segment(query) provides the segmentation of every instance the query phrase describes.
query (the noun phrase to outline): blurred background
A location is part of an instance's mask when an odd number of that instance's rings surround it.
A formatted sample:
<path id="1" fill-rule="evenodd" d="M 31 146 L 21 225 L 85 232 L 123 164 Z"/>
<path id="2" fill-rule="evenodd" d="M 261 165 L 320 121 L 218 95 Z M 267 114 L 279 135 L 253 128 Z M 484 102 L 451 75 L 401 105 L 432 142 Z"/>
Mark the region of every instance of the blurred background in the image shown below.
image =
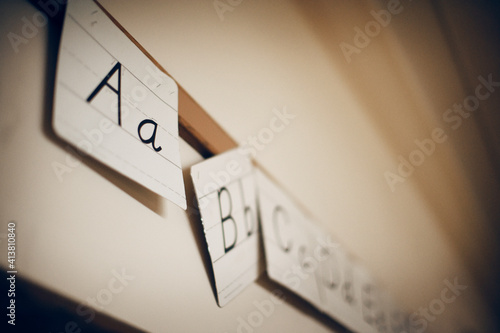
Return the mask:
<path id="1" fill-rule="evenodd" d="M 429 332 L 495 332 L 500 316 L 500 246 L 500 114 L 500 4 L 497 0 L 459 1 L 404 0 L 376 1 L 223 0 L 183 1 L 150 0 L 136 1 L 98 0 L 101 4 L 242 147 L 251 148 L 257 161 L 326 228 L 386 287 L 409 314 L 429 306 L 446 288 L 445 281 L 457 281 L 468 288 L 429 323 Z M 263 285 L 252 286 L 230 309 L 218 309 L 211 294 L 200 249 L 193 237 L 197 221 L 188 221 L 184 212 L 88 159 L 61 183 L 54 176 L 50 162 L 76 156 L 47 129 L 60 26 L 51 22 L 15 50 L 6 36 L 10 31 L 21 35 L 25 18 L 31 21 L 38 9 L 38 1 L 0 1 L 1 62 L 0 99 L 0 214 L 2 233 L 11 219 L 19 221 L 19 269 L 29 288 L 43 288 L 73 302 L 63 307 L 69 316 L 75 316 L 74 306 L 95 293 L 117 263 L 136 272 L 139 282 L 100 312 L 144 331 L 235 331 L 237 317 L 250 311 L 248 301 L 270 293 Z M 331 324 L 292 300 L 257 331 L 332 331 Z M 286 128 L 263 141 L 262 131 L 278 111 L 291 115 Z M 189 278 L 193 271 L 178 271 L 183 261 L 173 258 L 172 245 L 182 249 L 200 275 Z M 181 149 L 185 168 L 202 158 L 186 144 Z M 157 309 L 176 309 L 180 316 L 138 310 L 139 304 L 148 304 Z M 147 248 L 139 246 L 134 231 L 146 236 Z M 96 197 L 95 192 L 108 194 L 104 203 Z M 178 268 L 159 268 L 174 261 Z M 196 312 L 198 323 L 186 319 Z M 169 290 L 183 290 L 175 297 Z M 192 306 L 193 299 L 204 300 Z"/>

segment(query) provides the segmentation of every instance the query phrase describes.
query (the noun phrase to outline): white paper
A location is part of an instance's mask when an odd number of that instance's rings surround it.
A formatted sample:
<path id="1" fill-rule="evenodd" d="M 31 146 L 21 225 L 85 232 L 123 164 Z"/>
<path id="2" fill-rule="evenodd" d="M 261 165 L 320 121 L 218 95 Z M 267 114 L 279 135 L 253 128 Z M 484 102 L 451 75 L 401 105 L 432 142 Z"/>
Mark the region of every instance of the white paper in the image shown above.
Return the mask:
<path id="1" fill-rule="evenodd" d="M 315 244 L 313 229 L 309 227 L 310 223 L 308 219 L 295 203 L 278 187 L 261 172 L 257 172 L 260 215 L 264 244 L 267 272 L 270 278 L 288 288 L 298 295 L 317 307 L 321 304 L 316 274 L 317 267 L 314 250 L 320 245 Z"/>
<path id="2" fill-rule="evenodd" d="M 115 170 L 186 209 L 185 193 L 180 160 L 178 128 L 178 88 L 175 81 L 160 71 L 143 53 L 106 15 L 92 0 L 69 0 L 67 7 L 60 47 L 56 80 L 56 87 L 53 126 L 56 134 L 71 144 Z"/>
<path id="3" fill-rule="evenodd" d="M 356 299 L 355 306 L 355 313 L 361 317 L 358 323 L 358 328 L 360 331 L 373 332 L 388 332 L 388 325 L 384 306 L 386 305 L 382 301 L 382 297 L 384 292 L 377 284 L 373 278 L 366 269 L 358 264 L 353 265 L 354 272 L 355 294 Z"/>
<path id="4" fill-rule="evenodd" d="M 363 317 L 363 313 L 368 318 L 378 312 L 379 308 L 375 309 L 363 307 L 363 296 L 365 301 L 369 295 L 362 293 L 364 285 L 369 284 L 374 285 L 367 272 L 359 266 L 351 261 L 342 247 L 324 230 L 318 226 L 312 218 L 305 215 L 297 204 L 280 188 L 262 172 L 256 171 L 257 178 L 260 214 L 266 260 L 267 272 L 270 278 L 288 288 L 320 310 L 352 330 L 360 332 L 376 332 L 375 324 L 367 323 Z"/>
<path id="5" fill-rule="evenodd" d="M 261 272 L 259 265 L 259 225 L 258 227 L 255 181 L 251 161 L 235 149 L 195 165 L 191 169 L 191 174 L 198 201 L 203 226 L 213 269 L 217 293 L 217 299 L 219 306 L 223 306 L 238 295 L 245 287 L 255 281 Z"/>
<path id="6" fill-rule="evenodd" d="M 354 300 L 355 294 L 352 278 L 352 265 L 344 249 L 324 230 L 311 224 L 316 241 L 316 247 L 320 246 L 316 251 L 319 263 L 319 267 L 316 271 L 320 299 L 320 303 L 317 307 L 323 312 L 336 319 L 348 327 L 353 327 L 359 316 L 355 312 Z"/>
<path id="7" fill-rule="evenodd" d="M 382 302 L 383 302 L 388 325 L 388 332 L 394 333 L 415 332 L 420 330 L 415 327 L 411 327 L 410 322 L 410 316 L 399 308 L 391 297 L 387 292 L 382 295 Z"/>

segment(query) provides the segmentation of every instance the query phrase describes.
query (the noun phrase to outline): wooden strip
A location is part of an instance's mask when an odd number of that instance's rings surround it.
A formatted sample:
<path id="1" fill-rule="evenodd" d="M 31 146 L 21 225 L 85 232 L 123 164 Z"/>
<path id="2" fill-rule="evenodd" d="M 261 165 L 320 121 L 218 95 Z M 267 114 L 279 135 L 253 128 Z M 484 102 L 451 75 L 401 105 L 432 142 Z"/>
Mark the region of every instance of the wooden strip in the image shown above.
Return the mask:
<path id="1" fill-rule="evenodd" d="M 97 0 L 93 0 L 100 8 L 125 35 L 154 63 L 160 70 L 174 79 L 179 87 L 178 100 L 179 98 L 179 135 L 205 158 L 218 154 L 233 148 L 237 147 L 237 143 L 214 120 L 186 91 L 153 57 Z"/>

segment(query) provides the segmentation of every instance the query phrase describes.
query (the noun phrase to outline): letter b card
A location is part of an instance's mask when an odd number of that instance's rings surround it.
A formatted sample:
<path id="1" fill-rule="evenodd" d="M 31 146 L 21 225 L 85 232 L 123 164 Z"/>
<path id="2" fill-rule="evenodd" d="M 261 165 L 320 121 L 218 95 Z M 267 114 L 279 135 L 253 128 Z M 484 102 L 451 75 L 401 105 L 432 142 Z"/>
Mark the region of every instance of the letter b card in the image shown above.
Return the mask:
<path id="1" fill-rule="evenodd" d="M 217 292 L 218 303 L 221 308 L 235 297 L 248 285 L 257 279 L 261 271 L 259 255 L 259 230 L 257 214 L 256 193 L 252 163 L 247 157 L 236 150 L 232 150 L 195 165 L 190 169 L 192 177 L 212 265 Z"/>
<path id="2" fill-rule="evenodd" d="M 180 160 L 178 128 L 178 88 L 175 81 L 162 72 L 157 67 L 106 15 L 92 0 L 69 0 L 67 7 L 60 48 L 56 78 L 53 125 L 56 134 L 82 151 L 140 184 L 186 209 L 185 191 Z"/>

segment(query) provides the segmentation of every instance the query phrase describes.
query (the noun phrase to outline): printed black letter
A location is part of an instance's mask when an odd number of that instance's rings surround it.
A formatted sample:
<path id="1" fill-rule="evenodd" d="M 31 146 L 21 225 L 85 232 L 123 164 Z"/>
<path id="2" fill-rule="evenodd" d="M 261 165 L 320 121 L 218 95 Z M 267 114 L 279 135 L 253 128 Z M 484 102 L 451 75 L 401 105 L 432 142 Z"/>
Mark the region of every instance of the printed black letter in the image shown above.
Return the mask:
<path id="1" fill-rule="evenodd" d="M 117 94 L 118 98 L 118 123 L 121 127 L 121 65 L 118 61 L 116 64 L 107 75 L 90 95 L 87 99 L 87 102 L 90 103 L 97 94 L 101 91 L 104 86 L 106 86 L 115 93 Z M 118 76 L 117 80 L 118 82 L 118 86 L 116 89 L 108 83 L 108 82 L 113 75 L 118 71 Z"/>
<path id="2" fill-rule="evenodd" d="M 276 239 L 280 246 L 284 251 L 285 252 L 289 252 L 291 249 L 292 244 L 291 240 L 288 244 L 285 244 L 280 234 L 278 224 L 278 217 L 280 214 L 284 216 L 284 223 L 289 222 L 288 215 L 281 206 L 276 206 L 274 210 L 273 211 L 273 222 L 275 231 Z"/>
<path id="3" fill-rule="evenodd" d="M 138 134 L 140 138 L 143 143 L 147 144 L 151 143 L 153 148 L 156 152 L 158 152 L 162 150 L 162 146 L 155 147 L 155 142 L 157 126 L 157 123 L 152 120 L 148 119 L 146 119 L 141 122 L 138 127 Z M 146 139 L 143 138 L 141 134 L 141 130 L 144 125 L 146 125 L 147 124 L 153 124 L 154 128 L 150 138 Z"/>
<path id="4" fill-rule="evenodd" d="M 231 215 L 232 211 L 232 203 L 230 194 L 228 190 L 224 187 L 222 187 L 218 192 L 218 197 L 219 207 L 221 219 L 222 230 L 224 246 L 225 253 L 229 252 L 232 248 L 233 249 L 236 243 L 237 239 L 237 226 L 235 221 Z M 233 223 L 234 227 L 234 241 L 228 246 L 227 247 L 224 223 L 229 220 Z M 229 211 L 227 215 L 223 216 L 221 201 L 221 196 L 222 192 L 226 192 L 229 200 Z"/>

